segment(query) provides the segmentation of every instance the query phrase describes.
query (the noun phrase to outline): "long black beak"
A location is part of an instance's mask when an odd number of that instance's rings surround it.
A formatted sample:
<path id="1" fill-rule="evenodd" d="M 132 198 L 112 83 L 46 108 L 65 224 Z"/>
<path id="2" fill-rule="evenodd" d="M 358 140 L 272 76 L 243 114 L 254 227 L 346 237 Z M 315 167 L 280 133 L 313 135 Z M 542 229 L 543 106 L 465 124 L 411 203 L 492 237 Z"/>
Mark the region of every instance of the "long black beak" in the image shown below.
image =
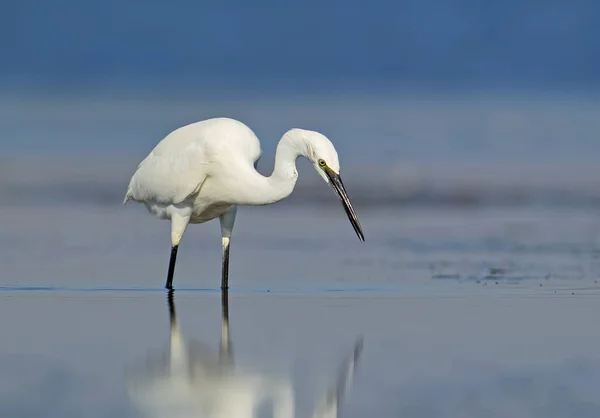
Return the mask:
<path id="1" fill-rule="evenodd" d="M 358 237 L 361 241 L 365 240 L 363 231 L 357 216 L 353 208 L 342 181 L 340 176 L 332 170 L 327 167 L 325 170 L 326 174 L 329 179 L 334 190 L 340 199 L 344 207 L 346 213 Z"/>

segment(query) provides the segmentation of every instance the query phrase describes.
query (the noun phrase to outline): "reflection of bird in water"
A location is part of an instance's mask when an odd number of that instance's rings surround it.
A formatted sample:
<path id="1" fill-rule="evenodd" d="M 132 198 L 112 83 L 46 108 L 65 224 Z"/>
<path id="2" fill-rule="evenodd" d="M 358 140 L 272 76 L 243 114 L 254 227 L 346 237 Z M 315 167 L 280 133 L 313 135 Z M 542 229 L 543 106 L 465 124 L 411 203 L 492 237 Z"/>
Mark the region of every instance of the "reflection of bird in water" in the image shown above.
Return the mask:
<path id="1" fill-rule="evenodd" d="M 174 296 L 171 290 L 168 297 L 170 318 L 170 350 L 166 356 L 151 357 L 140 367 L 128 375 L 128 392 L 132 401 L 144 417 L 161 418 L 252 418 L 257 417 L 264 406 L 272 405 L 272 418 L 293 418 L 295 414 L 295 400 L 291 381 L 287 378 L 277 378 L 258 373 L 239 370 L 234 364 L 229 328 L 228 295 L 224 290 L 222 294 L 222 323 L 220 353 L 218 357 L 213 355 L 205 348 L 197 344 L 193 345 L 184 342 L 177 321 Z M 339 403 L 350 384 L 362 347 L 362 340 L 358 340 L 350 357 L 344 362 L 334 386 L 328 391 L 314 413 L 312 418 L 333 418 L 338 416 Z"/>
<path id="2" fill-rule="evenodd" d="M 353 379 L 356 365 L 362 351 L 362 337 L 356 341 L 353 350 L 352 355 L 346 359 L 338 373 L 337 379 L 334 383 L 334 386 L 330 388 L 313 414 L 313 418 L 336 418 L 339 416 L 340 404 L 347 390 L 349 389 Z"/>

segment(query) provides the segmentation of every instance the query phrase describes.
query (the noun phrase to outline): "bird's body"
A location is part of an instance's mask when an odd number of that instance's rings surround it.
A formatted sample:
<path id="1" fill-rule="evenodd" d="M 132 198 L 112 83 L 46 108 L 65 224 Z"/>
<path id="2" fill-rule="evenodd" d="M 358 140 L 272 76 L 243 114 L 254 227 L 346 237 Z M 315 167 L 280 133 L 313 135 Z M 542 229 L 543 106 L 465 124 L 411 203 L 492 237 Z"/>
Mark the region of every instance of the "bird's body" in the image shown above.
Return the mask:
<path id="1" fill-rule="evenodd" d="M 252 172 L 261 154 L 260 142 L 251 130 L 240 122 L 225 118 L 219 118 L 194 123 L 175 130 L 161 141 L 140 164 L 130 182 L 126 198 L 145 203 L 150 213 L 162 219 L 170 219 L 174 211 L 184 213 L 190 211 L 190 223 L 196 224 L 205 222 L 223 215 L 236 203 L 243 201 L 248 190 L 244 186 L 245 181 Z M 230 172 L 223 165 L 224 160 L 238 169 Z"/>
<path id="2" fill-rule="evenodd" d="M 167 287 L 171 288 L 177 249 L 188 224 L 199 224 L 220 217 L 223 241 L 223 270 L 222 287 L 227 288 L 229 245 L 238 205 L 268 205 L 284 199 L 292 192 L 298 177 L 295 162 L 300 155 L 310 159 L 325 180 L 333 185 L 344 204 L 359 237 L 363 240 L 362 231 L 339 178 L 339 164 L 336 151 L 326 137 L 316 132 L 297 129 L 290 130 L 283 136 L 278 145 L 273 174 L 267 178 L 256 171 L 256 164 L 262 153 L 259 140 L 251 129 L 241 122 L 228 118 L 214 118 L 186 125 L 172 132 L 161 141 L 138 166 L 130 181 L 125 198 L 124 204 L 131 200 L 143 203 L 152 215 L 172 221 L 171 233 L 172 249 L 167 283 Z"/>

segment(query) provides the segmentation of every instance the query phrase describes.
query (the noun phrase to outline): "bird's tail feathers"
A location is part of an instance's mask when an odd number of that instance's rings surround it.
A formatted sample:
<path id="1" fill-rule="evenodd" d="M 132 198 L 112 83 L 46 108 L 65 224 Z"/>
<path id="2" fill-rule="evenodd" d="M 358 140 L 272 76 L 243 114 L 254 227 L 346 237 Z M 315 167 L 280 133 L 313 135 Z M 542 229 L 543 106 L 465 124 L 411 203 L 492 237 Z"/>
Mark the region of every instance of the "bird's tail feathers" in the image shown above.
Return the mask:
<path id="1" fill-rule="evenodd" d="M 128 188 L 128 190 L 124 199 L 123 204 L 123 205 L 127 204 L 128 201 L 131 200 L 132 196 L 131 192 Z"/>

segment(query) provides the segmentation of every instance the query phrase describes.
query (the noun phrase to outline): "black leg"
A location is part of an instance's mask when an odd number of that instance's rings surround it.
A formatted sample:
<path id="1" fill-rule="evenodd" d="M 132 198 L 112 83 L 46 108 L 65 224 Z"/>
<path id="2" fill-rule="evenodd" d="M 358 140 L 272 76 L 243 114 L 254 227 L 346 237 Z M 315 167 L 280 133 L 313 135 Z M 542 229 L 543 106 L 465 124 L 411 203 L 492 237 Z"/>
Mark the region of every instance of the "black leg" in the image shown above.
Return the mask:
<path id="1" fill-rule="evenodd" d="M 233 364 L 233 352 L 231 344 L 230 332 L 229 327 L 229 314 L 228 293 L 228 289 L 222 289 L 222 326 L 221 333 L 220 356 L 219 355 L 221 364 L 225 364 L 229 365 Z"/>
<path id="2" fill-rule="evenodd" d="M 229 211 L 220 216 L 221 233 L 222 241 L 222 276 L 221 289 L 228 289 L 229 250 L 233 228 L 237 211 L 237 206 L 233 205 Z"/>
<path id="3" fill-rule="evenodd" d="M 170 290 L 173 289 L 172 285 L 174 272 L 175 268 L 176 259 L 177 255 L 178 245 L 176 245 L 172 247 L 170 258 L 168 273 L 166 285 L 165 287 Z"/>
<path id="4" fill-rule="evenodd" d="M 176 315 L 174 299 L 174 290 L 170 289 L 168 292 L 168 300 L 169 314 L 171 327 L 172 327 L 176 325 Z"/>
<path id="5" fill-rule="evenodd" d="M 222 293 L 222 319 L 223 323 L 229 324 L 229 315 L 228 294 L 228 290 L 223 288 Z"/>
<path id="6" fill-rule="evenodd" d="M 225 291 L 228 289 L 228 280 L 229 260 L 230 248 L 229 241 L 227 244 L 223 246 L 222 263 L 222 278 L 221 289 Z"/>

